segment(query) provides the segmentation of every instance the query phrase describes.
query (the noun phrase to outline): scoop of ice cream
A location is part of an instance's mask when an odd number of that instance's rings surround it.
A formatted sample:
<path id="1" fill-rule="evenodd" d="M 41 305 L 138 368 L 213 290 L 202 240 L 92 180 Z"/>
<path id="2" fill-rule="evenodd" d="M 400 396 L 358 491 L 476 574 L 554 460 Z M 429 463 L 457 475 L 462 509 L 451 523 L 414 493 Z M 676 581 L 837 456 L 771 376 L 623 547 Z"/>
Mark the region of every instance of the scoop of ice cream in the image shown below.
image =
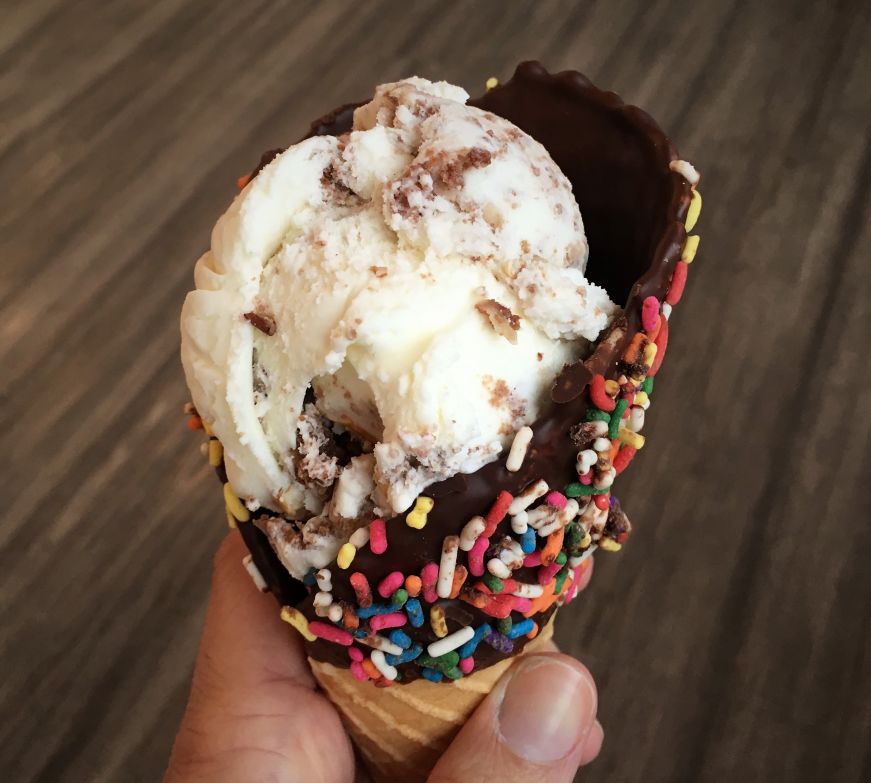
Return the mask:
<path id="1" fill-rule="evenodd" d="M 460 472 L 471 472 L 497 457 L 519 428 L 537 418 L 554 376 L 598 335 L 615 309 L 604 291 L 583 278 L 587 249 L 581 217 L 569 184 L 542 146 L 504 119 L 465 105 L 467 94 L 458 87 L 415 78 L 377 88 L 374 99 L 355 111 L 353 131 L 340 137 L 312 137 L 278 155 L 242 191 L 214 228 L 211 249 L 196 263 L 196 288 L 186 299 L 182 316 L 182 358 L 195 406 L 223 444 L 228 480 L 249 506 L 275 509 L 294 522 L 272 520 L 270 538 L 294 575 L 329 561 L 354 526 L 353 515 L 401 513 L 427 485 Z"/>

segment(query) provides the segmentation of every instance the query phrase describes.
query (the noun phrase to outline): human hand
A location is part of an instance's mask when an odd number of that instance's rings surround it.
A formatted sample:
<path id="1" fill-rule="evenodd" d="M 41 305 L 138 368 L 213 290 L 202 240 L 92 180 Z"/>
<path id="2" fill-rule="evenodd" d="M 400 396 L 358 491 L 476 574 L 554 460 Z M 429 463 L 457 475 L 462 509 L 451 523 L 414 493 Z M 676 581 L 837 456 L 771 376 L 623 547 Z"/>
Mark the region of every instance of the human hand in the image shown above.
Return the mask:
<path id="1" fill-rule="evenodd" d="M 215 556 L 213 583 L 189 700 L 163 783 L 291 783 L 361 783 L 369 778 L 357 768 L 351 743 L 332 704 L 317 690 L 297 632 L 277 620 L 277 609 L 273 599 L 254 590 L 240 562 L 247 551 L 238 533 L 230 533 Z M 509 670 L 468 721 L 429 776 L 430 783 L 461 783 L 490 779 L 506 783 L 534 780 L 549 783 L 571 782 L 578 766 L 594 760 L 601 746 L 604 732 L 595 718 L 597 702 L 595 686 L 589 672 L 576 660 L 555 652 L 521 657 Z M 584 572 L 581 590 L 586 586 L 592 573 L 591 567 Z"/>

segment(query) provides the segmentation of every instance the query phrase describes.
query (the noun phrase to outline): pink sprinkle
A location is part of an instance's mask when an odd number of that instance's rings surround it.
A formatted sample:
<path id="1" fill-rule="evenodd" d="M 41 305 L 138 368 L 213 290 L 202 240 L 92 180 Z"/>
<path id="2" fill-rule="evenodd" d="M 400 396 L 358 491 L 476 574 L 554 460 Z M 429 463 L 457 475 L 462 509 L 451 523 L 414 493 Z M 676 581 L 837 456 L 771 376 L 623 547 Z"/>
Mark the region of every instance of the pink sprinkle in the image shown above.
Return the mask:
<path id="1" fill-rule="evenodd" d="M 354 661 L 361 662 L 364 660 L 364 656 L 361 650 L 355 647 L 351 646 L 348 650 L 349 657 Z"/>
<path id="2" fill-rule="evenodd" d="M 579 475 L 579 482 L 585 485 L 590 485 L 592 481 L 592 471 L 588 470 L 585 474 Z"/>
<path id="3" fill-rule="evenodd" d="M 516 591 L 519 587 L 518 582 L 510 578 L 502 580 L 503 586 L 503 592 L 510 594 Z"/>
<path id="4" fill-rule="evenodd" d="M 388 599 L 396 590 L 403 586 L 404 582 L 404 575 L 398 571 L 392 572 L 379 583 L 378 587 L 378 591 L 381 596 Z"/>
<path id="5" fill-rule="evenodd" d="M 359 681 L 366 681 L 370 678 L 363 668 L 361 662 L 357 661 L 351 662 L 350 669 L 351 673 L 354 678 Z"/>
<path id="6" fill-rule="evenodd" d="M 641 316 L 642 322 L 642 327 L 645 332 L 651 333 L 656 329 L 657 323 L 657 318 L 660 307 L 660 302 L 656 297 L 651 295 L 645 298 L 642 305 L 642 312 Z"/>
<path id="7" fill-rule="evenodd" d="M 542 566 L 539 570 L 537 576 L 538 577 L 537 581 L 543 586 L 548 584 L 553 580 L 557 573 L 562 568 L 561 564 L 555 562 L 547 566 Z"/>
<path id="8" fill-rule="evenodd" d="M 536 567 L 541 565 L 541 555 L 540 551 L 534 551 L 526 556 L 523 563 L 524 567 Z"/>
<path id="9" fill-rule="evenodd" d="M 374 519 L 370 525 L 370 548 L 373 553 L 379 555 L 384 553 L 387 548 L 386 523 L 383 519 Z"/>
<path id="10" fill-rule="evenodd" d="M 560 510 L 564 509 L 567 504 L 567 498 L 561 493 L 557 491 L 550 491 L 545 497 L 545 502 L 549 505 Z"/>
<path id="11" fill-rule="evenodd" d="M 429 563 L 423 567 L 421 574 L 422 592 L 425 602 L 434 603 L 439 599 L 435 588 L 437 583 L 439 568 L 438 564 L 434 563 Z"/>
<path id="12" fill-rule="evenodd" d="M 370 628 L 375 631 L 387 628 L 395 628 L 400 627 L 406 624 L 407 618 L 405 614 L 401 612 L 396 612 L 392 613 L 373 616 L 370 620 Z"/>
<path id="13" fill-rule="evenodd" d="M 470 573 L 475 576 L 482 576 L 484 573 L 484 555 L 490 544 L 489 538 L 482 536 L 475 541 L 472 549 L 468 554 L 468 565 Z"/>
<path id="14" fill-rule="evenodd" d="M 474 668 L 474 658 L 470 656 L 470 657 L 460 659 L 459 664 L 459 669 L 465 674 L 471 673 Z"/>
<path id="15" fill-rule="evenodd" d="M 352 634 L 329 624 L 318 621 L 313 621 L 309 623 L 309 631 L 316 636 L 325 640 L 346 646 L 352 645 L 354 640 Z"/>
<path id="16" fill-rule="evenodd" d="M 532 603 L 530 599 L 524 597 L 512 596 L 513 609 L 521 613 L 525 613 L 531 611 L 532 607 Z"/>
<path id="17" fill-rule="evenodd" d="M 481 536 L 487 538 L 491 536 L 500 522 L 504 519 L 514 498 L 509 492 L 502 490 L 497 497 L 493 505 L 485 517 L 485 528 Z"/>

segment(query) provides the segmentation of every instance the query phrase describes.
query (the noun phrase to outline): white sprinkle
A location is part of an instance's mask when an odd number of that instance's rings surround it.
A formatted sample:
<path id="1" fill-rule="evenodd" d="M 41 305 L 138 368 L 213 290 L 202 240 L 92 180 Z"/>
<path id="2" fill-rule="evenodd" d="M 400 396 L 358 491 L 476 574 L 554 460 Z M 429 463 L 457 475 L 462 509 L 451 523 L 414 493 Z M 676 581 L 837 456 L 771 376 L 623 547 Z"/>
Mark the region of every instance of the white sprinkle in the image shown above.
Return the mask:
<path id="1" fill-rule="evenodd" d="M 543 525 L 537 530 L 537 535 L 543 538 L 545 538 L 563 527 L 561 520 L 557 517 Z"/>
<path id="2" fill-rule="evenodd" d="M 518 583 L 517 588 L 511 595 L 528 598 L 535 598 L 540 597 L 543 593 L 543 586 L 538 584 L 522 583 Z"/>
<path id="3" fill-rule="evenodd" d="M 593 479 L 593 486 L 598 489 L 605 489 L 611 487 L 616 477 L 616 471 L 613 467 L 609 467 L 607 470 L 602 472 L 598 477 Z"/>
<path id="4" fill-rule="evenodd" d="M 598 455 L 596 451 L 592 449 L 586 449 L 578 453 L 576 466 L 579 474 L 585 474 L 598 460 Z"/>
<path id="5" fill-rule="evenodd" d="M 511 522 L 510 522 L 512 530 L 515 534 L 521 535 L 525 533 L 528 527 L 528 515 L 526 511 L 521 511 L 516 514 L 511 516 Z"/>
<path id="6" fill-rule="evenodd" d="M 668 320 L 672 311 L 672 305 L 666 302 L 661 305 L 661 310 L 662 314 L 666 320 Z"/>
<path id="7" fill-rule="evenodd" d="M 576 568 L 592 555 L 594 551 L 598 548 L 596 544 L 591 544 L 581 555 L 570 557 L 568 560 L 568 564 L 570 568 Z"/>
<path id="8" fill-rule="evenodd" d="M 201 454 L 204 456 L 208 455 L 209 451 L 209 442 L 207 441 L 202 443 L 201 443 L 199 447 Z"/>
<path id="9" fill-rule="evenodd" d="M 505 563 L 500 558 L 493 558 L 487 562 L 487 568 L 489 572 L 498 578 L 503 579 L 507 579 L 511 577 L 511 571 Z"/>
<path id="10" fill-rule="evenodd" d="M 506 543 L 499 551 L 499 559 L 507 566 L 511 569 L 520 568 L 523 564 L 525 558 L 525 554 L 522 549 L 519 542 L 509 538 L 510 543 Z"/>
<path id="11" fill-rule="evenodd" d="M 398 671 L 396 667 L 387 663 L 383 651 L 375 649 L 370 656 L 372 662 L 381 674 L 388 680 L 395 680 L 398 675 Z"/>
<path id="12" fill-rule="evenodd" d="M 609 451 L 612 445 L 610 441 L 606 438 L 602 437 L 598 437 L 592 444 L 593 449 L 597 452 L 602 452 Z"/>
<path id="13" fill-rule="evenodd" d="M 642 407 L 633 405 L 630 410 L 630 414 L 626 423 L 626 429 L 635 432 L 640 432 L 644 425 L 645 419 L 644 409 Z"/>
<path id="14" fill-rule="evenodd" d="M 359 551 L 364 545 L 368 543 L 370 536 L 368 525 L 355 530 L 353 534 L 349 537 L 349 542 Z"/>
<path id="15" fill-rule="evenodd" d="M 470 626 L 466 626 L 461 629 L 446 636 L 428 645 L 427 650 L 429 656 L 436 658 L 456 649 L 472 639 L 474 635 L 474 629 Z"/>
<path id="16" fill-rule="evenodd" d="M 331 577 L 331 573 L 329 569 L 323 568 L 316 572 L 315 576 L 318 586 L 321 591 L 328 592 L 332 591 Z"/>
<path id="17" fill-rule="evenodd" d="M 543 496 L 548 492 L 549 488 L 548 484 L 542 478 L 525 489 L 519 495 L 515 497 L 509 507 L 508 512 L 510 515 L 514 515 L 526 509 L 537 499 Z"/>
<path id="18" fill-rule="evenodd" d="M 244 567 L 248 573 L 257 589 L 263 592 L 268 592 L 268 586 L 260 571 L 254 562 L 252 556 L 249 554 L 243 558 L 242 562 Z"/>
<path id="19" fill-rule="evenodd" d="M 459 540 L 459 548 L 464 551 L 470 551 L 473 547 L 475 542 L 485 529 L 486 523 L 483 517 L 479 516 L 474 516 L 466 523 L 461 532 Z"/>
<path id="20" fill-rule="evenodd" d="M 452 589 L 459 545 L 459 539 L 457 535 L 446 536 L 443 542 L 442 552 L 441 556 L 436 590 L 437 594 L 440 598 L 449 598 Z"/>
<path id="21" fill-rule="evenodd" d="M 527 524 L 537 530 L 542 526 L 548 523 L 556 515 L 557 510 L 548 505 L 541 505 L 527 512 Z"/>
<path id="22" fill-rule="evenodd" d="M 377 650 L 380 650 L 387 654 L 397 655 L 401 655 L 403 650 L 400 646 L 392 642 L 388 639 L 378 634 L 371 634 L 361 638 L 355 638 L 355 641 Z"/>
<path id="23" fill-rule="evenodd" d="M 594 437 L 601 437 L 606 435 L 608 431 L 608 423 L 600 420 L 596 420 L 590 423 L 594 426 L 592 426 L 590 431 Z"/>
<path id="24" fill-rule="evenodd" d="M 330 620 L 335 623 L 339 623 L 343 617 L 343 610 L 341 606 L 337 603 L 333 603 L 328 609 L 328 613 L 327 615 Z"/>
<path id="25" fill-rule="evenodd" d="M 333 602 L 333 597 L 330 592 L 320 591 L 314 596 L 313 603 L 314 607 L 329 607 Z"/>
<path id="26" fill-rule="evenodd" d="M 669 169 L 683 176 L 693 187 L 698 184 L 700 177 L 699 173 L 692 164 L 684 160 L 674 160 L 669 163 Z"/>
<path id="27" fill-rule="evenodd" d="M 505 464 L 506 469 L 510 472 L 516 472 L 521 468 L 527 452 L 528 448 L 533 436 L 533 431 L 529 426 L 524 426 L 519 429 L 514 438 Z"/>
<path id="28" fill-rule="evenodd" d="M 567 502 L 564 508 L 559 511 L 558 516 L 558 520 L 562 526 L 566 526 L 578 515 L 580 508 L 578 501 L 572 498 L 567 501 Z"/>

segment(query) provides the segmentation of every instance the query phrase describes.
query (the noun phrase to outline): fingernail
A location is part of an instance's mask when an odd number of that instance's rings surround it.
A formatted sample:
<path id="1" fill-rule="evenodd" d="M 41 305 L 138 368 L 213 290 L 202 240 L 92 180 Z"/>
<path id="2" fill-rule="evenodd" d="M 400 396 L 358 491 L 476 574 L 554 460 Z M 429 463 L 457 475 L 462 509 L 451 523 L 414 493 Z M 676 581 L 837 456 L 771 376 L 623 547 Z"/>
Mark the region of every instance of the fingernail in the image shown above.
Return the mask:
<path id="1" fill-rule="evenodd" d="M 517 662 L 508 682 L 499 711 L 499 728 L 503 741 L 518 755 L 534 763 L 550 763 L 563 758 L 586 739 L 595 719 L 596 701 L 595 687 L 589 675 L 553 656 L 532 656 Z"/>

